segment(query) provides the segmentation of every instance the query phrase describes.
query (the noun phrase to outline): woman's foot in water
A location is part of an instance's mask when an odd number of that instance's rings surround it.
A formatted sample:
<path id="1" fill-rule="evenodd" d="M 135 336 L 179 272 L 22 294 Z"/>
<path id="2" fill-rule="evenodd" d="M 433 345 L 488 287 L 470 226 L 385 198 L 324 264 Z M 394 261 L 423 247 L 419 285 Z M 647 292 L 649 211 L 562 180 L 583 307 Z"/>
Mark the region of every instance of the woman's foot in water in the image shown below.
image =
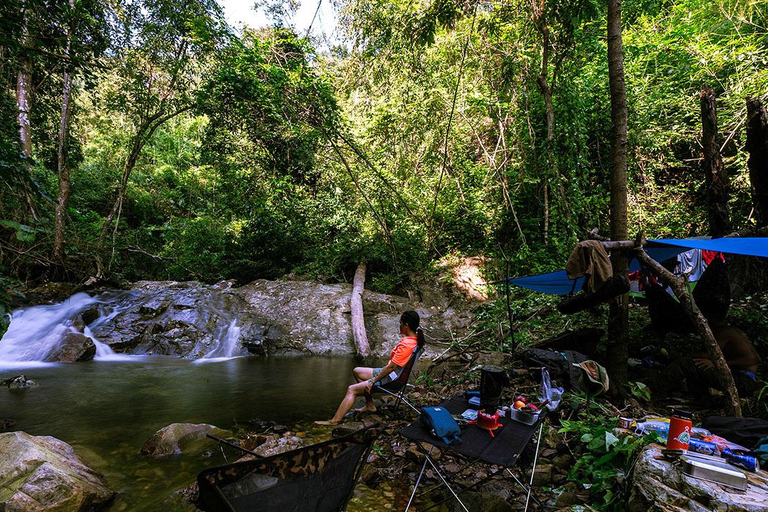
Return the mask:
<path id="1" fill-rule="evenodd" d="M 314 422 L 315 425 L 324 426 L 335 426 L 340 424 L 340 422 L 331 420 L 319 420 Z"/>

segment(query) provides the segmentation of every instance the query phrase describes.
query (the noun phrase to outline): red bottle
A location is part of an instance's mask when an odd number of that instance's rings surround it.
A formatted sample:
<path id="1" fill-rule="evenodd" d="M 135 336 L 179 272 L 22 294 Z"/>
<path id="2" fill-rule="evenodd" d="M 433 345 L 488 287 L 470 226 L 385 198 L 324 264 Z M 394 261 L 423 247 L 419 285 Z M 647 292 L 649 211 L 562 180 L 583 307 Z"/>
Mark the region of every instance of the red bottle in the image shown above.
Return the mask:
<path id="1" fill-rule="evenodd" d="M 692 426 L 692 416 L 690 412 L 679 410 L 673 410 L 670 420 L 669 430 L 667 438 L 666 448 L 670 450 L 688 450 Z"/>

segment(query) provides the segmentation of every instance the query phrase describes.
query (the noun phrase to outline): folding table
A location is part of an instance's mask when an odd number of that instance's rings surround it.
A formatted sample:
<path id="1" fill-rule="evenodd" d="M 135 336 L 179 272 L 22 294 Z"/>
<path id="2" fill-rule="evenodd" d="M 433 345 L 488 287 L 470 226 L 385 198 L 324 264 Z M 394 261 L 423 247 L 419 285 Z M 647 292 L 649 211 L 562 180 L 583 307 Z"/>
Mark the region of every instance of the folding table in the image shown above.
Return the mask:
<path id="1" fill-rule="evenodd" d="M 516 421 L 508 417 L 500 418 L 501 427 L 493 431 L 493 437 L 489 432 L 474 425 L 468 425 L 462 431 L 462 443 L 448 445 L 432 436 L 425 426 L 418 420 L 403 428 L 400 432 L 407 438 L 415 441 L 425 456 L 424 464 L 418 476 L 405 512 L 409 509 L 428 463 L 439 476 L 442 483 L 459 503 L 465 511 L 469 512 L 457 494 L 478 486 L 501 472 L 494 473 L 474 484 L 457 492 L 450 486 L 449 479 L 430 456 L 432 448 L 426 450 L 422 444 L 425 443 L 445 451 L 452 451 L 466 456 L 476 462 L 481 462 L 501 466 L 527 493 L 525 508 L 526 512 L 531 496 L 531 487 L 539 449 L 546 410 L 542 410 L 534 423 L 530 425 Z M 535 442 L 535 453 L 529 482 L 527 486 L 518 479 L 511 471 L 522 452 L 531 440 L 538 428 L 538 435 Z M 440 405 L 453 415 L 459 415 L 470 407 L 464 396 L 458 395 Z"/>

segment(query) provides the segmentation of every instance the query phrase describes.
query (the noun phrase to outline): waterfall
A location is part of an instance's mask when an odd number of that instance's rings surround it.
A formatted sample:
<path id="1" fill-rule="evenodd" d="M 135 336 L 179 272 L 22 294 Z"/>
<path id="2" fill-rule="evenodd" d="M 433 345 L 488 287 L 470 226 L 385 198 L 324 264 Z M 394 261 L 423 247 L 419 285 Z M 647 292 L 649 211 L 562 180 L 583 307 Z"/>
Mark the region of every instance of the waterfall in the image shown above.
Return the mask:
<path id="1" fill-rule="evenodd" d="M 30 307 L 14 311 L 7 331 L 0 341 L 0 364 L 27 362 L 42 362 L 58 345 L 67 334 L 73 331 L 73 318 L 88 307 L 99 301 L 84 293 L 78 293 L 59 304 Z"/>
<path id="2" fill-rule="evenodd" d="M 173 353 L 178 346 L 187 348 L 182 357 L 202 357 L 197 361 L 206 362 L 226 360 L 240 356 L 243 351 L 242 335 L 250 325 L 228 311 L 226 301 L 215 297 L 213 301 L 208 292 L 193 294 L 184 291 L 162 295 L 149 291 L 111 291 L 92 297 L 85 293 L 79 293 L 59 304 L 35 306 L 16 310 L 12 313 L 9 329 L 0 341 L 0 367 L 27 367 L 52 364 L 69 350 L 79 350 L 77 343 L 87 343 L 81 336 L 89 338 L 96 347 L 94 361 L 141 361 L 154 351 L 164 354 Z M 135 351 L 143 355 L 117 353 L 111 348 L 118 342 L 123 350 Z M 137 337 L 137 332 L 143 340 L 125 348 L 124 340 L 129 336 L 131 341 Z M 81 339 L 71 339 L 76 345 L 64 346 L 64 340 L 75 332 Z M 102 342 L 100 337 L 109 343 Z"/>
<path id="3" fill-rule="evenodd" d="M 213 362 L 231 359 L 238 356 L 241 327 L 237 325 L 237 320 L 233 319 L 219 336 L 215 347 L 203 356 L 204 357 L 195 361 L 196 363 L 209 362 Z"/>
<path id="4" fill-rule="evenodd" d="M 78 332 L 74 326 L 74 318 L 93 304 L 105 304 L 98 298 L 92 297 L 85 293 L 78 293 L 59 304 L 37 306 L 15 310 L 11 316 L 11 321 L 7 331 L 0 341 L 0 366 L 6 367 L 21 366 L 31 366 L 50 363 L 43 363 L 69 333 Z M 83 334 L 91 339 L 96 347 L 95 359 L 123 359 L 127 357 L 118 355 L 107 345 L 96 339 L 89 327 L 84 327 Z M 115 317 L 122 309 L 114 307 L 108 315 L 99 317 L 90 327 L 94 327 Z"/>

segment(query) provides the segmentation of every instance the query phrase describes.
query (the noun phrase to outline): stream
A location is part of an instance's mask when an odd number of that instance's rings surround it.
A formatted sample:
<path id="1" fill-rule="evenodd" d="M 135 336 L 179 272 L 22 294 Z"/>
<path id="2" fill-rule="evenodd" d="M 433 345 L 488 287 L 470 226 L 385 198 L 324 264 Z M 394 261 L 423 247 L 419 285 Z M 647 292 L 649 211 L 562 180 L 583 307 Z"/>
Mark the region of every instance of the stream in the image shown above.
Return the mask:
<path id="1" fill-rule="evenodd" d="M 224 464 L 223 457 L 214 444 L 209 457 L 183 455 L 165 460 L 152 460 L 140 454 L 141 447 L 157 430 L 173 422 L 208 423 L 228 429 L 255 419 L 291 423 L 330 417 L 350 379 L 354 359 L 338 357 L 266 358 L 248 357 L 201 364 L 163 356 L 133 356 L 131 361 L 91 362 L 5 369 L 0 364 L 0 378 L 8 378 L 21 373 L 38 382 L 39 386 L 22 390 L 0 389 L 0 417 L 15 420 L 14 430 L 21 430 L 33 435 L 53 436 L 70 444 L 89 466 L 105 475 L 109 486 L 119 493 L 110 511 L 188 510 L 173 493 L 194 481 L 198 472 L 207 467 Z M 231 459 L 235 453 L 228 449 L 227 456 Z"/>
<path id="2" fill-rule="evenodd" d="M 109 511 L 189 511 L 192 507 L 176 493 L 193 482 L 202 469 L 225 463 L 222 453 L 212 441 L 206 453 L 186 454 L 163 460 L 151 459 L 140 454 L 141 447 L 158 430 L 172 423 L 209 423 L 225 429 L 249 428 L 253 420 L 309 426 L 312 420 L 330 418 L 350 381 L 355 361 L 353 357 L 292 357 L 240 356 L 240 327 L 236 317 L 224 318 L 216 324 L 213 338 L 203 356 L 195 360 L 156 355 L 117 354 L 105 343 L 100 342 L 93 333 L 103 331 L 122 309 L 114 300 L 78 294 L 59 304 L 39 306 L 14 311 L 9 329 L 0 342 L 0 381 L 22 374 L 37 382 L 38 386 L 17 390 L 0 387 L 0 418 L 15 421 L 11 429 L 38 436 L 53 436 L 71 445 L 87 465 L 103 474 L 117 496 Z M 80 331 L 95 343 L 96 353 L 93 361 L 70 363 L 45 362 L 66 336 Z M 102 314 L 88 325 L 78 327 L 76 320 L 83 311 L 96 303 Z M 225 452 L 230 462 L 240 454 L 228 447 Z M 349 510 L 372 510 L 377 508 L 358 504 Z"/>

